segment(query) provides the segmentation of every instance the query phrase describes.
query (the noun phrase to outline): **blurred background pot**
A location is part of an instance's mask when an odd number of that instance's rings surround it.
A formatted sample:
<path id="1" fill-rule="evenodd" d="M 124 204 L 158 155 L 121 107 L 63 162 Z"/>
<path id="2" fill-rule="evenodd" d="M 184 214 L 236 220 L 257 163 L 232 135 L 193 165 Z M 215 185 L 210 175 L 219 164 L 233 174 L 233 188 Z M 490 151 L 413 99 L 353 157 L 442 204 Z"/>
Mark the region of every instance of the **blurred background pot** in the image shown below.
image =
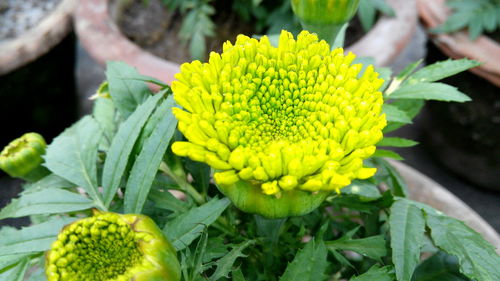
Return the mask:
<path id="1" fill-rule="evenodd" d="M 35 131 L 43 135 L 49 140 L 60 132 L 75 120 L 76 99 L 74 95 L 74 37 L 71 32 L 72 28 L 72 14 L 76 4 L 76 0 L 30 0 L 24 1 L 4 0 L 1 8 L 0 63 L 0 119 L 2 125 L 3 132 L 0 138 L 0 147 L 4 146 L 27 131 Z"/>
<path id="2" fill-rule="evenodd" d="M 457 87 L 471 97 L 473 101 L 462 104 L 431 102 L 427 106 L 425 122 L 425 143 L 440 163 L 456 174 L 478 186 L 500 191 L 500 116 L 500 44 L 493 39 L 484 35 L 480 36 L 475 40 L 471 40 L 467 31 L 463 30 L 452 33 L 428 33 L 434 45 L 429 48 L 427 63 L 452 58 L 456 59 L 464 57 L 482 62 L 482 65 L 473 69 L 469 72 L 462 73 L 444 80 L 444 82 Z M 445 22 L 451 12 L 445 0 L 418 0 L 418 9 L 423 22 L 428 29 L 436 28 Z"/>

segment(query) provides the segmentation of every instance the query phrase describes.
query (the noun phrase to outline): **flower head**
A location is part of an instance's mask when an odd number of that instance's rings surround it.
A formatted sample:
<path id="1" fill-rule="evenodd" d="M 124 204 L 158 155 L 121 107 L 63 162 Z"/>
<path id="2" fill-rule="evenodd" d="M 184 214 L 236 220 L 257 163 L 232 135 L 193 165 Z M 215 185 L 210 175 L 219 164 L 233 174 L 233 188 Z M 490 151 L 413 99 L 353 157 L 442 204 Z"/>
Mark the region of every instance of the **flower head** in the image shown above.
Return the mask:
<path id="1" fill-rule="evenodd" d="M 367 178 L 375 174 L 375 169 L 362 166 L 364 160 L 375 152 L 375 145 L 382 137 L 382 129 L 386 124 L 385 115 L 381 114 L 383 102 L 382 94 L 378 90 L 383 82 L 370 64 L 361 76 L 362 64 L 352 64 L 355 57 L 351 52 L 345 56 L 341 48 L 330 51 L 327 42 L 317 40 L 317 36 L 304 31 L 295 40 L 290 32 L 282 31 L 278 47 L 273 47 L 265 35 L 259 41 L 239 34 L 234 45 L 228 42 L 224 44 L 222 54 L 211 53 L 208 63 L 195 62 L 183 64 L 172 85 L 175 101 L 184 108 L 174 108 L 174 113 L 179 121 L 178 128 L 189 141 L 173 143 L 172 149 L 175 154 L 208 164 L 218 171 L 214 175 L 216 183 L 223 188 L 242 181 L 250 184 L 266 195 L 274 195 L 278 198 L 289 191 L 324 192 L 338 191 L 355 179 Z"/>
<path id="2" fill-rule="evenodd" d="M 151 219 L 142 215 L 121 215 L 113 213 L 99 213 L 94 216 L 79 220 L 65 227 L 56 240 L 47 254 L 46 263 L 46 273 L 49 281 L 81 281 L 85 280 L 94 281 L 127 281 L 132 280 L 141 281 L 152 281 L 157 280 L 176 281 L 180 280 L 180 268 L 174 249 Z"/>
<path id="3" fill-rule="evenodd" d="M 0 168 L 12 177 L 24 178 L 29 180 L 34 179 L 38 179 L 40 174 L 40 176 L 45 173 L 39 169 L 45 170 L 41 165 L 43 161 L 42 155 L 45 155 L 46 144 L 45 140 L 40 134 L 34 133 L 27 133 L 22 136 L 14 140 L 5 147 L 0 154 Z"/>

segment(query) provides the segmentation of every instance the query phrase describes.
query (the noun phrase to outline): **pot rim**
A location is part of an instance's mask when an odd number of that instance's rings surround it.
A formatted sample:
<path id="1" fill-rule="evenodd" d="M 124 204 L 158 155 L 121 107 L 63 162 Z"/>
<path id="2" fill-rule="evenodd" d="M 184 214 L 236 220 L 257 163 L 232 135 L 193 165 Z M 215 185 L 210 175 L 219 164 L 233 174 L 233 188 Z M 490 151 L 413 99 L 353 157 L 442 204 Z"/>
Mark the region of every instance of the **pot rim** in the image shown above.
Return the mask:
<path id="1" fill-rule="evenodd" d="M 112 19 L 109 6 L 110 0 L 88 0 L 79 2 L 74 17 L 76 32 L 83 46 L 93 59 L 102 65 L 111 60 L 121 60 L 137 68 L 141 74 L 154 77 L 170 84 L 175 79 L 173 75 L 179 71 L 179 65 L 173 62 L 165 60 L 143 50 L 137 45 L 124 36 L 120 31 L 117 25 Z M 416 0 L 385 0 L 398 12 L 395 17 L 383 16 L 365 36 L 346 49 L 360 56 L 373 56 L 377 65 L 382 66 L 388 66 L 402 53 L 411 40 L 416 28 L 417 21 Z"/>
<path id="2" fill-rule="evenodd" d="M 436 34 L 428 33 L 436 46 L 443 52 L 451 58 L 458 59 L 465 57 L 482 62 L 483 64 L 470 70 L 474 73 L 486 79 L 500 88 L 500 44 L 496 42 L 487 36 L 483 35 L 479 36 L 476 41 L 470 41 L 468 31 L 462 30 L 451 34 L 445 33 Z M 417 6 L 420 17 L 427 28 L 434 28 L 444 23 L 452 11 L 445 4 L 446 0 L 417 0 Z"/>
<path id="3" fill-rule="evenodd" d="M 6 74 L 35 60 L 52 49 L 56 45 L 61 42 L 64 37 L 68 34 L 72 27 L 71 22 L 72 15 L 77 3 L 75 0 L 62 0 L 57 6 L 44 17 L 37 25 L 23 33 L 18 37 L 6 40 L 0 42 L 0 68 L 0 75 Z"/>

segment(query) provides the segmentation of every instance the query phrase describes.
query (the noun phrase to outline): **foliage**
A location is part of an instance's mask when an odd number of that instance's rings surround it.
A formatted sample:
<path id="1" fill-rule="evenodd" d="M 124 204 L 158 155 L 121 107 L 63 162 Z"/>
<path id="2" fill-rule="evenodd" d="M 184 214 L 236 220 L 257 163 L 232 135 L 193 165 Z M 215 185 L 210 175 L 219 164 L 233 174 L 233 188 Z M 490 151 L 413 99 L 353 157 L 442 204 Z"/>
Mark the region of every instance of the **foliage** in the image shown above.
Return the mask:
<path id="1" fill-rule="evenodd" d="M 210 169 L 177 157 L 170 151 L 170 142 L 181 139 L 171 109 L 174 103 L 168 86 L 153 96 L 143 81 L 150 81 L 125 64 L 112 62 L 108 66 L 107 77 L 108 85 L 99 93 L 93 114 L 87 116 L 65 131 L 49 145 L 45 157 L 45 165 L 52 173 L 39 181 L 26 185 L 23 193 L 0 211 L 0 218 L 31 216 L 35 225 L 18 230 L 7 227 L 0 229 L 0 280 L 22 280 L 31 265 L 42 266 L 43 255 L 62 227 L 76 218 L 89 216 L 93 207 L 105 211 L 142 213 L 152 218 L 178 251 L 183 280 L 331 280 L 350 279 L 355 281 L 368 280 L 408 281 L 431 280 L 500 280 L 500 258 L 491 246 L 477 233 L 459 221 L 446 216 L 431 207 L 406 199 L 406 185 L 395 169 L 386 161 L 376 155 L 367 163 L 379 169 L 372 179 L 355 181 L 338 195 L 332 194 L 319 208 L 304 216 L 272 220 L 239 211 L 217 192 L 210 179 Z M 406 125 L 416 115 L 415 108 L 409 105 L 425 99 L 465 101 L 465 96 L 451 87 L 442 86 L 434 81 L 477 65 L 466 59 L 439 63 L 415 71 L 418 64 L 414 64 L 392 79 L 384 94 L 389 101 L 385 110 L 391 128 Z M 416 145 L 414 141 L 398 138 L 385 138 L 377 145 L 385 147 L 402 147 Z M 34 270 L 29 280 L 44 280 L 43 270 Z M 428 261 L 420 259 L 424 248 L 436 252 Z M 170 194 L 171 189 L 184 194 L 184 201 Z M 427 243 L 433 243 L 436 247 L 423 247 Z M 431 87 L 439 87 L 439 91 L 431 91 Z M 383 185 L 390 186 L 389 190 L 381 189 Z"/>
<path id="2" fill-rule="evenodd" d="M 452 13 L 448 18 L 445 23 L 432 30 L 438 33 L 451 33 L 462 29 L 467 28 L 471 40 L 476 40 L 483 32 L 494 32 L 500 28 L 500 0 L 449 0 L 445 3 L 452 9 Z"/>

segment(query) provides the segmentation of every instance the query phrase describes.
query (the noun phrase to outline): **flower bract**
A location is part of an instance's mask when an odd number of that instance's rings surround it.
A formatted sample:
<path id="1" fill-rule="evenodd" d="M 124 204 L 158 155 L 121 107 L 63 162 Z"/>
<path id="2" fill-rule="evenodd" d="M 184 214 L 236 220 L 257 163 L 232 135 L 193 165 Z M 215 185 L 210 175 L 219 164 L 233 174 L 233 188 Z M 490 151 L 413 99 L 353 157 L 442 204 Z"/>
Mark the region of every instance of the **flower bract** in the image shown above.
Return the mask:
<path id="1" fill-rule="evenodd" d="M 386 124 L 385 115 L 381 113 L 383 102 L 382 94 L 378 90 L 383 82 L 370 64 L 361 74 L 362 64 L 352 64 L 355 57 L 352 53 L 345 55 L 342 48 L 331 51 L 326 41 L 318 41 L 317 35 L 302 31 L 295 40 L 291 33 L 283 31 L 279 38 L 278 47 L 274 47 L 265 35 L 259 40 L 240 35 L 234 44 L 224 43 L 222 54 L 211 52 L 208 64 L 197 61 L 183 64 L 172 85 L 175 100 L 183 109 L 174 107 L 174 113 L 179 121 L 178 127 L 188 141 L 175 142 L 172 147 L 173 152 L 207 164 L 216 170 L 214 178 L 222 192 L 233 200 L 238 207 L 253 205 L 252 213 L 261 202 L 238 202 L 250 199 L 245 195 L 239 193 L 238 185 L 252 186 L 255 195 L 274 196 L 277 200 L 270 204 L 290 204 L 289 200 L 278 200 L 282 197 L 297 197 L 297 192 L 315 202 L 321 202 L 330 191 L 338 191 L 355 179 L 364 179 L 372 176 L 376 169 L 363 166 L 363 161 L 375 152 L 375 145 L 383 137 L 382 130 Z M 271 217 L 287 215 L 288 211 L 276 211 Z M 306 210 L 291 213 L 297 215 L 311 210 L 316 203 Z"/>
<path id="2" fill-rule="evenodd" d="M 65 227 L 54 242 L 46 257 L 46 274 L 49 281 L 133 281 L 180 281 L 180 267 L 176 255 L 175 250 L 152 220 L 144 215 L 123 215 L 112 213 L 97 213 L 95 216 L 79 220 Z"/>

